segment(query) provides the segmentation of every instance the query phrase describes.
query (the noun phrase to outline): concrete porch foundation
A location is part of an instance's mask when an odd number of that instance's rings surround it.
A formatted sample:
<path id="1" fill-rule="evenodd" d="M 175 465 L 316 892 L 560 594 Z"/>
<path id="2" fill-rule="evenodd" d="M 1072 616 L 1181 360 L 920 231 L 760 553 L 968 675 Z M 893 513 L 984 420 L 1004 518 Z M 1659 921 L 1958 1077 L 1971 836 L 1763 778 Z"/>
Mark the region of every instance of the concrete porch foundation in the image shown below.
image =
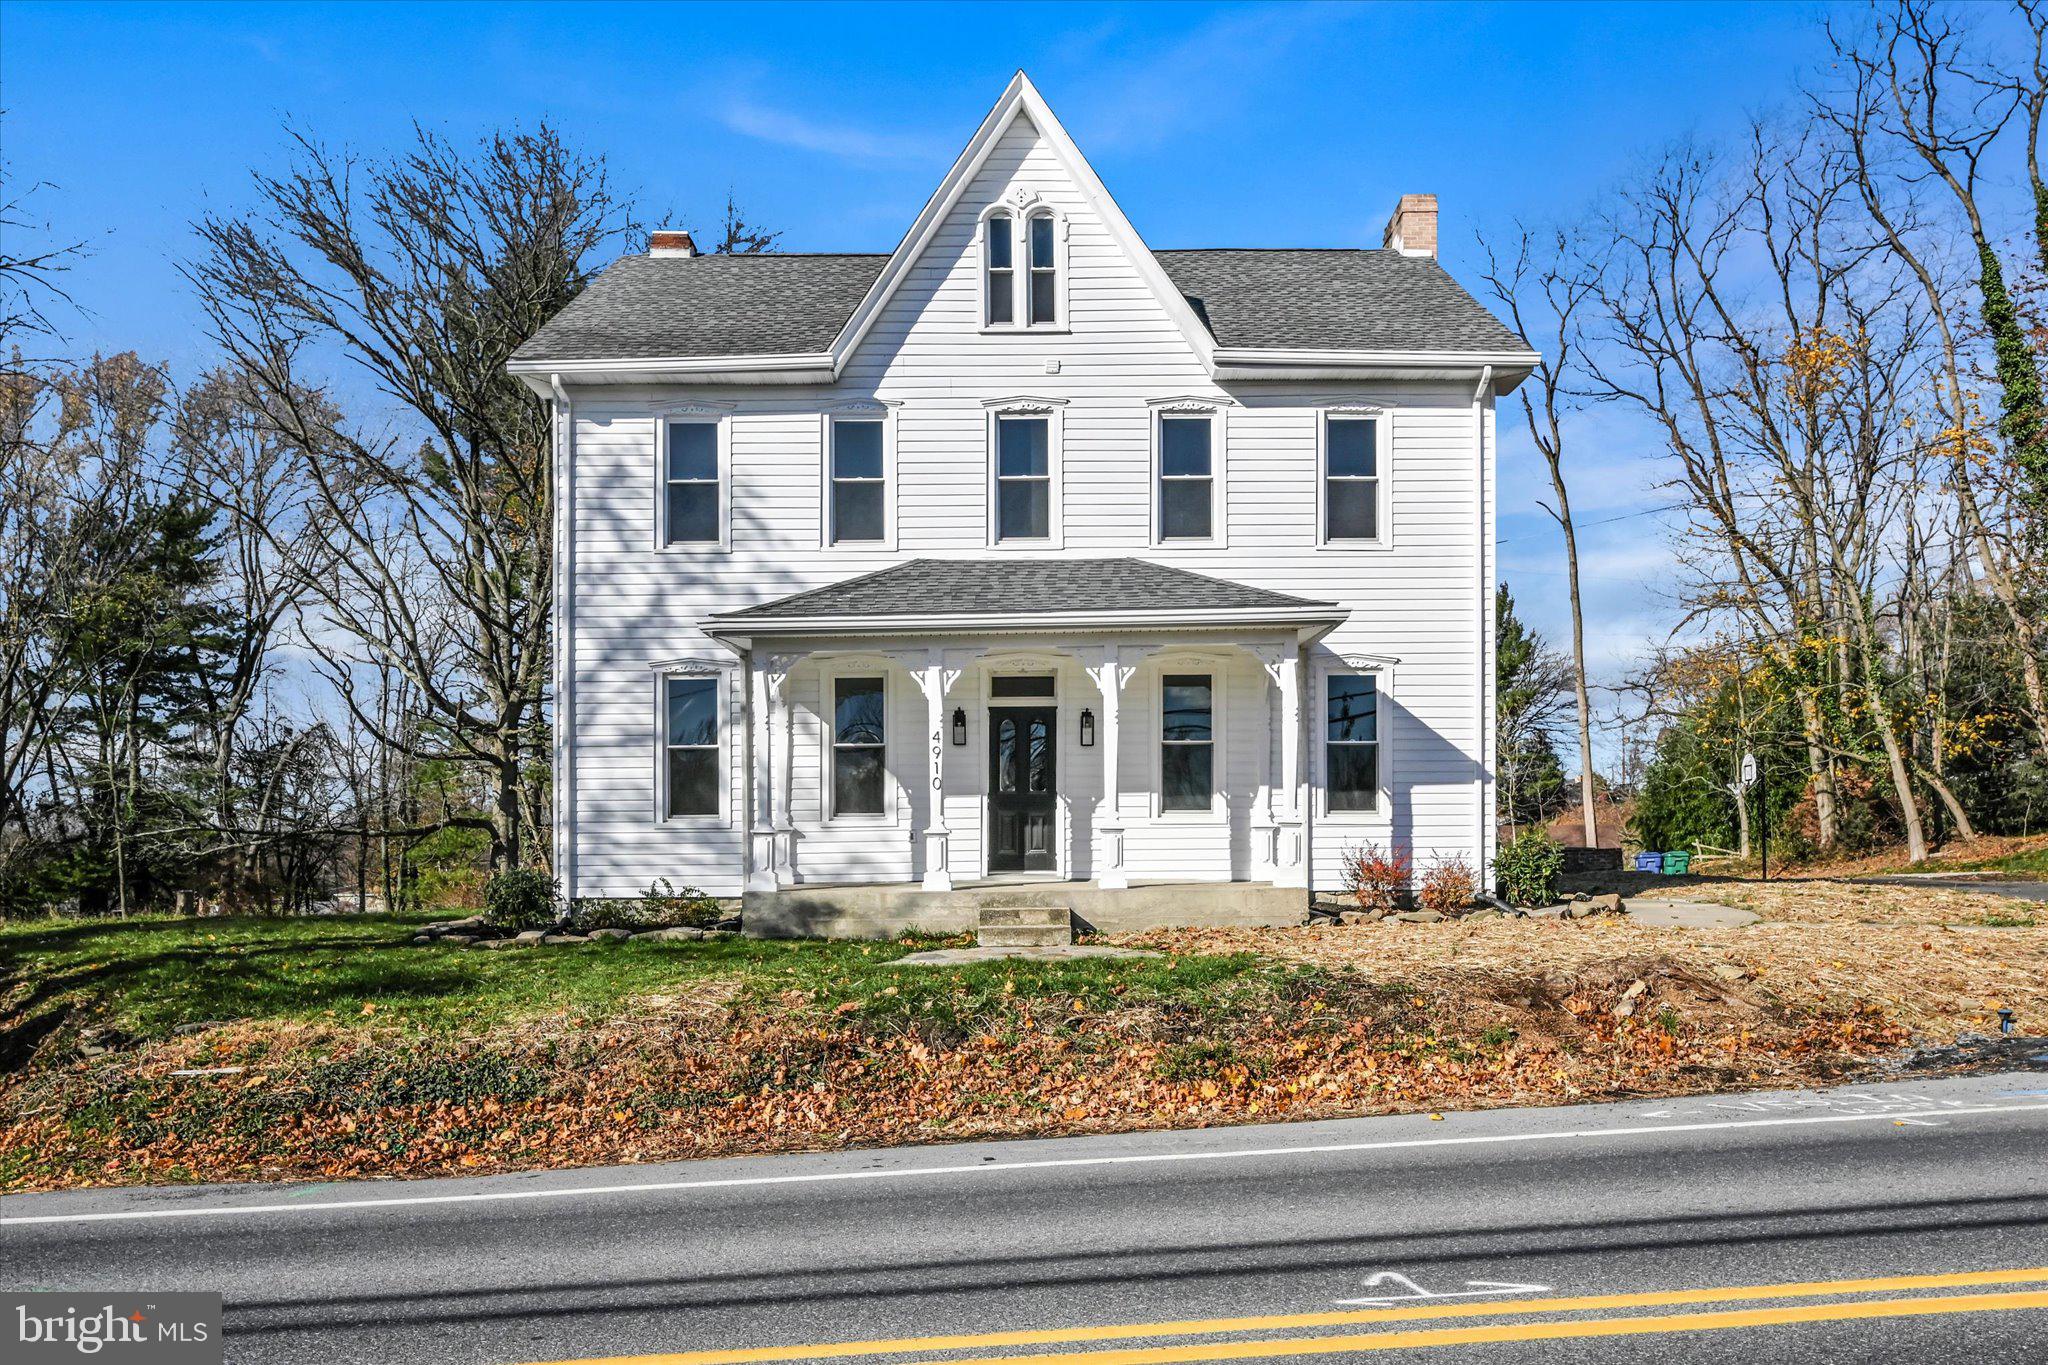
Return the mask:
<path id="1" fill-rule="evenodd" d="M 831 884 L 746 893 L 742 908 L 744 933 L 751 937 L 887 938 L 907 930 L 949 934 L 974 931 L 980 909 L 1011 907 L 1065 907 L 1074 916 L 1076 930 L 1121 933 L 1163 927 L 1271 927 L 1304 924 L 1309 902 L 1306 890 L 1258 883 L 1180 882 L 1134 883 L 1126 889 L 1104 890 L 1094 882 L 1041 879 L 1002 879 L 961 885 L 950 891 L 925 891 L 915 884 Z"/>

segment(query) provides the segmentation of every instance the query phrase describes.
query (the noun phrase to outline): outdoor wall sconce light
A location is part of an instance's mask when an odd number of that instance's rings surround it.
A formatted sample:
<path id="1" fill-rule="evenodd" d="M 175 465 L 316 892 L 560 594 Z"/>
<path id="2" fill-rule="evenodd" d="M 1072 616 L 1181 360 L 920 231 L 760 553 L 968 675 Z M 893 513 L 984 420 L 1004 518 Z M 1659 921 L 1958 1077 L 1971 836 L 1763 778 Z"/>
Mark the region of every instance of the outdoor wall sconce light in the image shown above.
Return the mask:
<path id="1" fill-rule="evenodd" d="M 952 744 L 956 746 L 964 746 L 967 741 L 966 719 L 964 708 L 956 707 L 952 715 L 951 728 Z"/>
<path id="2" fill-rule="evenodd" d="M 1095 720 L 1092 709 L 1084 708 L 1079 719 L 1079 731 L 1080 743 L 1082 747 L 1093 747 L 1095 743 Z"/>

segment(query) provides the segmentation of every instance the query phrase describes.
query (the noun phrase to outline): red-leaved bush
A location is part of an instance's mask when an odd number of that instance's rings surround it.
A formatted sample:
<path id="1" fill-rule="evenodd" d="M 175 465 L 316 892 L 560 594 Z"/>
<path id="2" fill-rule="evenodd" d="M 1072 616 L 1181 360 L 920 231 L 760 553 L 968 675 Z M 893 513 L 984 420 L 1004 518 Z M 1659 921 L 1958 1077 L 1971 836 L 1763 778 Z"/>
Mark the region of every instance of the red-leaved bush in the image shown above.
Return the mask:
<path id="1" fill-rule="evenodd" d="M 1412 860 L 1408 851 L 1395 847 L 1383 849 L 1378 843 L 1368 842 L 1362 845 L 1345 849 L 1342 867 L 1345 888 L 1363 910 L 1378 911 L 1395 909 L 1399 895 L 1407 888 L 1412 872 Z"/>
<path id="2" fill-rule="evenodd" d="M 1449 915 L 1465 910 L 1475 902 L 1478 890 L 1478 878 L 1469 863 L 1461 857 L 1439 857 L 1429 867 L 1420 884 L 1418 898 L 1422 908 Z"/>

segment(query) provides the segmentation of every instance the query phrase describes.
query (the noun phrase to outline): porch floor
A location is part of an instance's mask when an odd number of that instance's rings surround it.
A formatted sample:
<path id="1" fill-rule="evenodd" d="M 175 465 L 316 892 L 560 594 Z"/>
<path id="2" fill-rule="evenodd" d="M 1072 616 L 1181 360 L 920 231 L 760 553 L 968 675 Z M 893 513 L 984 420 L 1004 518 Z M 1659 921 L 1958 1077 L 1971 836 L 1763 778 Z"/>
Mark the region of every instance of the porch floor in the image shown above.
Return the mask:
<path id="1" fill-rule="evenodd" d="M 908 930 L 950 934 L 974 930 L 981 909 L 1056 905 L 1072 912 L 1077 929 L 1128 933 L 1158 927 L 1280 926 L 1301 924 L 1306 918 L 1310 898 L 1306 889 L 1251 882 L 1134 881 L 1127 889 L 1105 890 L 1096 881 L 1063 879 L 1053 874 L 1015 873 L 957 883 L 952 891 L 926 891 L 918 883 L 804 884 L 767 892 L 748 892 L 742 900 L 745 934 L 754 937 L 888 938 Z"/>

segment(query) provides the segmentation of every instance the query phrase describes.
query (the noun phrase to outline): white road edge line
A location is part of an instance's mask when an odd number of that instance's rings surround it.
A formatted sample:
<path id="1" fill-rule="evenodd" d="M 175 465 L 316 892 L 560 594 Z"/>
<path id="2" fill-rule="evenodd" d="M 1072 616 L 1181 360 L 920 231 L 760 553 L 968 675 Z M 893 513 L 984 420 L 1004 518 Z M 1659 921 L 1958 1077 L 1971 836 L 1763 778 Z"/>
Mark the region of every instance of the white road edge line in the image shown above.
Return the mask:
<path id="1" fill-rule="evenodd" d="M 489 1202 L 872 1180 L 994 1174 L 1033 1170 L 1299 1156 L 1508 1143 L 1623 1138 L 1647 1135 L 1756 1128 L 1878 1122 L 1894 1123 L 1900 1119 L 2023 1112 L 2048 1112 L 2048 1102 L 1929 1110 L 1733 1120 L 1696 1123 L 1319 1144 L 1224 1151 L 1172 1152 L 828 1172 L 380 1198 L 1 1217 L 0 1226 L 13 1226 L 246 1215 Z"/>

